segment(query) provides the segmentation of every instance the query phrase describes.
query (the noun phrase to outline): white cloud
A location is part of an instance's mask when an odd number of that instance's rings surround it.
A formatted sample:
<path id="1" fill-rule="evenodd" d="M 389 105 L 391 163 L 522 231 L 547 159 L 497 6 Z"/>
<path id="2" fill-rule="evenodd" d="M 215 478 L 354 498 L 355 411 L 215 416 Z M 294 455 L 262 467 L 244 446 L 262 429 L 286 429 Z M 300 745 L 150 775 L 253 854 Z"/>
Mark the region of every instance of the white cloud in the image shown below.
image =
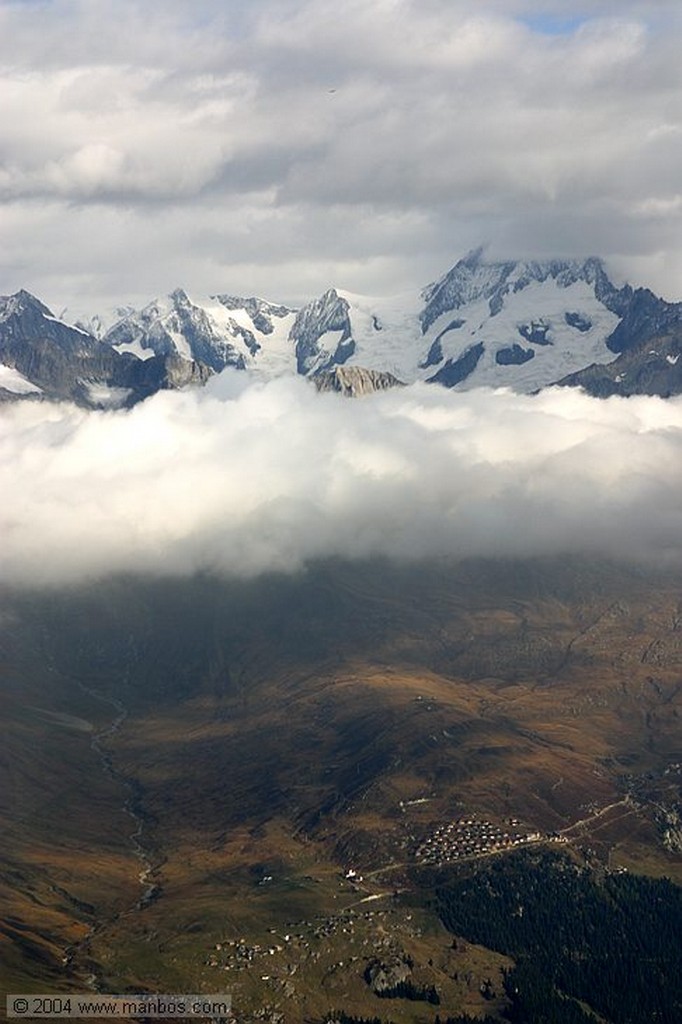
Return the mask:
<path id="1" fill-rule="evenodd" d="M 572 5 L 570 20 L 559 2 L 480 0 L 381 0 L 372 4 L 326 0 L 254 0 L 249 4 L 211 0 L 55 0 L 28 4 L 0 1 L 0 119 L 0 188 L 6 216 L 25 228 L 12 233 L 3 253 L 3 292 L 28 285 L 54 306 L 119 302 L 176 286 L 267 292 L 274 298 L 309 297 L 332 284 L 375 294 L 426 283 L 482 239 L 519 255 L 603 255 L 675 298 L 682 269 L 682 212 L 677 201 L 682 160 L 679 49 L 682 21 L 678 3 L 595 0 Z M 53 224 L 72 255 L 59 270 L 51 244 Z M 50 226 L 36 239 L 37 206 Z M 416 238 L 403 228 L 406 223 L 420 224 Z M 82 293 L 90 279 L 94 294 Z"/>
<path id="2" fill-rule="evenodd" d="M 184 575 L 199 570 L 240 575 L 295 569 L 317 556 L 418 558 L 432 556 L 503 555 L 587 552 L 682 565 L 682 400 L 649 398 L 595 400 L 575 391 L 556 389 L 533 397 L 486 391 L 456 393 L 428 385 L 384 393 L 351 403 L 335 395 L 318 395 L 308 381 L 294 379 L 251 384 L 245 374 L 225 372 L 202 391 L 159 394 L 129 412 L 89 413 L 71 407 L 25 404 L 4 408 L 0 417 L 0 535 L 0 580 L 11 583 L 47 584 L 75 581 L 121 571 Z"/>

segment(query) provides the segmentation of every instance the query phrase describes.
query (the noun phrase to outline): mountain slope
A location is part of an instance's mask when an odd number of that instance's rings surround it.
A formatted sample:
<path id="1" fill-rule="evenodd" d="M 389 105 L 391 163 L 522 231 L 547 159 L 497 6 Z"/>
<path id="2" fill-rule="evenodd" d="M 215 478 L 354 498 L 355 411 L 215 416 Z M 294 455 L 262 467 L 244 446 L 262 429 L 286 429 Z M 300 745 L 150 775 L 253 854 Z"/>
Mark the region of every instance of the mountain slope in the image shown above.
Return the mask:
<path id="1" fill-rule="evenodd" d="M 223 293 L 200 297 L 179 289 L 136 310 L 125 306 L 70 325 L 52 315 L 48 308 L 26 292 L 0 299 L 0 399 L 34 398 L 69 399 L 91 407 L 129 406 L 160 389 L 204 383 L 211 374 L 230 368 L 271 377 L 297 374 L 312 377 L 343 368 L 388 375 L 406 384 L 422 381 L 459 389 L 505 386 L 520 392 L 533 392 L 554 384 L 582 386 L 596 395 L 650 393 L 667 396 L 682 391 L 676 357 L 682 324 L 682 303 L 668 303 L 647 289 L 614 286 L 601 260 L 488 261 L 479 248 L 458 261 L 445 275 L 419 292 L 377 299 L 332 288 L 298 310 L 256 297 L 245 298 Z"/>
<path id="2" fill-rule="evenodd" d="M 352 349 L 344 363 L 390 372 L 408 384 L 418 380 L 440 383 L 448 387 L 507 386 L 519 391 L 534 391 L 593 363 L 609 363 L 617 356 L 607 343 L 631 301 L 631 288 L 615 289 L 599 260 L 534 262 L 486 262 L 478 250 L 457 263 L 443 278 L 424 289 L 420 296 L 404 296 L 397 299 L 374 300 L 341 292 L 337 293 L 348 305 L 345 346 Z M 333 351 L 323 334 L 318 340 L 318 350 Z"/>
<path id="3" fill-rule="evenodd" d="M 278 364 L 278 345 L 283 334 L 287 334 L 294 315 L 291 309 L 255 298 L 244 299 L 228 295 L 217 295 L 202 301 L 192 300 L 184 290 L 176 289 L 167 297 L 155 300 L 139 311 L 131 310 L 104 334 L 104 339 L 121 354 L 128 353 L 145 360 L 155 355 L 166 356 L 170 355 L 202 363 L 217 373 L 229 366 L 240 370 L 268 360 L 265 356 L 260 360 L 255 359 L 266 347 L 273 363 Z M 283 370 L 294 369 L 286 361 Z"/>
<path id="4" fill-rule="evenodd" d="M 406 383 L 428 381 L 449 387 L 506 386 L 525 393 L 562 381 L 590 366 L 607 365 L 646 336 L 680 321 L 680 305 L 665 302 L 647 290 L 613 285 L 601 260 L 487 261 L 481 249 L 469 253 L 441 278 L 419 292 L 384 298 L 368 297 L 333 288 L 297 311 L 253 298 L 245 299 L 224 294 L 204 299 L 191 298 L 180 289 L 137 312 L 130 312 L 103 336 L 115 349 L 147 359 L 150 353 L 171 353 L 206 364 L 217 371 L 227 366 L 275 375 L 293 373 L 310 376 L 344 365 L 389 374 Z"/>
<path id="5" fill-rule="evenodd" d="M 42 397 L 57 400 L 69 400 L 88 407 L 109 408 L 130 405 L 161 389 L 204 383 L 211 372 L 208 368 L 168 352 L 144 362 L 129 353 L 123 353 L 79 327 L 70 325 L 55 317 L 47 306 L 23 289 L 14 295 L 0 297 L 0 401 Z"/>
<path id="6" fill-rule="evenodd" d="M 592 365 L 568 376 L 558 383 L 565 386 L 579 386 L 596 397 L 608 397 L 612 395 L 627 396 L 637 394 L 657 395 L 664 397 L 682 393 L 682 326 L 678 325 L 666 333 L 652 337 L 645 337 L 637 344 L 627 349 L 613 362 L 607 365 Z"/>
<path id="7" fill-rule="evenodd" d="M 446 844 L 441 865 L 419 852 L 463 817 L 506 832 L 510 819 L 547 842 L 525 848 L 531 857 L 558 850 L 603 879 L 626 881 L 638 872 L 682 880 L 682 860 L 669 838 L 679 817 L 680 591 L 678 576 L 574 558 L 524 561 L 416 562 L 402 567 L 378 560 L 312 563 L 305 573 L 240 581 L 199 574 L 188 579 L 123 577 L 41 594 L 0 591 L 0 647 L 5 665 L 3 753 L 0 763 L 0 900 L 0 952 L 16 991 L 83 991 L 92 976 L 101 991 L 233 991 L 242 1024 L 273 1019 L 262 1007 L 282 1004 L 285 1021 L 332 1021 L 332 1007 L 401 1024 L 433 1022 L 437 1009 L 409 999 L 380 1000 L 364 977 L 377 955 L 410 957 L 413 981 L 438 988 L 441 1015 L 492 1012 L 488 977 L 501 994 L 501 968 L 513 965 L 485 952 L 463 920 L 454 939 L 434 918 L 434 888 L 484 878 L 499 863 L 521 884 L 517 851 L 479 849 L 461 856 Z M 551 916 L 522 918 L 516 899 L 504 921 L 488 920 L 497 941 L 512 929 L 530 929 L 536 943 L 559 943 L 580 965 L 581 904 L 576 905 L 576 930 L 557 932 Z M 666 970 L 644 961 L 642 978 L 652 993 L 671 991 L 679 956 Z M 652 905 L 642 899 L 621 922 L 638 943 Z M 140 846 L 154 866 L 155 899 L 142 903 Z M 483 889 L 481 915 L 500 890 Z M 672 1012 L 638 1020 L 679 1020 Z M 593 989 L 605 987 L 599 971 Z"/>

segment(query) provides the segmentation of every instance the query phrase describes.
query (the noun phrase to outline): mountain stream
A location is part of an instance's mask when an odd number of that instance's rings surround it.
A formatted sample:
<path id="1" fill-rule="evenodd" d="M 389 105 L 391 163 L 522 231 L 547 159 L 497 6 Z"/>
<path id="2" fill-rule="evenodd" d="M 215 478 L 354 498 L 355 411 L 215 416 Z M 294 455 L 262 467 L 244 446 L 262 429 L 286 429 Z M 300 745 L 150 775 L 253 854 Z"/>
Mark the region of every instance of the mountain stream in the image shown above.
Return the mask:
<path id="1" fill-rule="evenodd" d="M 65 949 L 62 963 L 73 973 L 81 977 L 87 987 L 95 991 L 100 990 L 100 978 L 96 963 L 90 958 L 90 949 L 93 938 L 114 921 L 144 909 L 161 896 L 161 888 L 154 880 L 159 862 L 154 860 L 151 847 L 145 840 L 145 827 L 150 822 L 142 806 L 140 785 L 115 765 L 113 756 L 107 748 L 107 742 L 118 733 L 129 715 L 128 709 L 120 699 L 107 696 L 79 682 L 80 690 L 93 699 L 110 707 L 114 713 L 112 720 L 100 730 L 93 732 L 90 746 L 98 758 L 103 772 L 120 787 L 122 794 L 122 808 L 133 824 L 133 830 L 126 837 L 127 844 L 140 865 L 138 879 L 142 892 L 138 899 L 130 906 L 117 913 L 111 918 L 95 920 L 83 938 Z"/>

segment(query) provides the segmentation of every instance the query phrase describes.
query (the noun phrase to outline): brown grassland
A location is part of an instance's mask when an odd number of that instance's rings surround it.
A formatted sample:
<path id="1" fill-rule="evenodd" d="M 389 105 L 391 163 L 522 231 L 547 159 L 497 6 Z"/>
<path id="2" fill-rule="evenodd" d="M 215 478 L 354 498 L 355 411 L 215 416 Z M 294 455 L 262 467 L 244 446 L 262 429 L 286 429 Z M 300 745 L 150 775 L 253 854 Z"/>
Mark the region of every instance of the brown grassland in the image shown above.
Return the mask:
<path id="1" fill-rule="evenodd" d="M 682 881 L 682 858 L 666 818 L 680 803 L 682 679 L 682 585 L 673 575 L 576 560 L 513 563 L 475 562 L 397 567 L 382 563 L 316 565 L 300 575 L 247 582 L 120 580 L 51 595 L 6 593 L 0 605 L 3 740 L 1 754 L 0 948 L 4 991 L 231 991 L 239 1019 L 323 1020 L 333 1006 L 406 1024 L 458 1012 L 499 1015 L 505 1005 L 500 980 L 506 958 L 448 935 L 432 909 L 433 884 L 457 866 L 418 864 L 414 852 L 426 835 L 462 815 L 499 822 L 518 819 L 528 831 L 565 834 L 564 851 L 601 871 L 623 869 Z M 372 957 L 409 957 L 415 983 L 438 988 L 441 1006 L 376 996 L 363 978 Z M 485 999 L 480 988 L 488 978 L 495 995 Z M 140 852 L 129 837 L 140 827 Z"/>

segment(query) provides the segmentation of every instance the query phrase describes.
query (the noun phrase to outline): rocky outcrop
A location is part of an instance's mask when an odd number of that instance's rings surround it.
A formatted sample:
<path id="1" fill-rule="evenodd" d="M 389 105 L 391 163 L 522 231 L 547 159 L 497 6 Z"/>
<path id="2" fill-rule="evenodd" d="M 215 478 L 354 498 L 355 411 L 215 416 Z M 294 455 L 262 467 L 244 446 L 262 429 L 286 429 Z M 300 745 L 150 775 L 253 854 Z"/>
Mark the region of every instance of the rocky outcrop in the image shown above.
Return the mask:
<path id="1" fill-rule="evenodd" d="M 646 337 L 637 345 L 624 351 L 614 362 L 604 365 L 592 365 L 576 373 L 567 376 L 558 382 L 560 386 L 579 386 L 595 397 L 608 397 L 612 395 L 628 396 L 638 394 L 656 395 L 666 397 L 682 393 L 682 326 L 666 334 L 656 337 Z"/>
<path id="2" fill-rule="evenodd" d="M 99 383 L 112 387 L 129 387 L 132 360 L 117 353 L 108 345 L 96 339 L 85 331 L 61 322 L 52 313 L 50 309 L 29 293 L 23 290 L 11 296 L 0 297 L 0 363 L 17 370 L 28 380 L 39 387 L 46 398 L 74 400 L 84 405 L 84 389 L 88 383 Z"/>
<path id="3" fill-rule="evenodd" d="M 480 342 L 466 350 L 458 360 L 448 360 L 437 373 L 428 379 L 428 383 L 437 383 L 447 387 L 452 387 L 464 380 L 473 372 L 482 356 L 484 351 L 484 343 Z"/>
<path id="4" fill-rule="evenodd" d="M 397 986 L 408 980 L 412 971 L 412 962 L 404 955 L 395 954 L 382 960 L 376 959 L 370 962 L 365 971 L 365 979 L 370 988 L 375 994 L 380 995 L 385 992 L 393 991 Z"/>
<path id="5" fill-rule="evenodd" d="M 572 311 L 568 311 L 564 313 L 565 322 L 570 326 L 582 333 L 585 333 L 592 328 L 592 321 L 586 316 L 578 312 Z"/>
<path id="6" fill-rule="evenodd" d="M 373 370 L 355 366 L 350 367 L 343 366 L 318 372 L 311 378 L 319 392 L 336 392 L 348 397 L 358 397 L 391 388 L 404 386 L 403 382 L 390 373 Z"/>
<path id="7" fill-rule="evenodd" d="M 136 401 L 146 398 L 160 390 L 177 390 L 185 387 L 203 385 L 214 374 L 210 367 L 198 361 L 189 361 L 174 354 L 167 356 L 159 356 L 143 361 L 136 360 L 133 378 Z"/>
<path id="8" fill-rule="evenodd" d="M 550 326 L 542 320 L 532 321 L 527 324 L 523 324 L 518 327 L 519 334 L 529 343 L 542 346 L 552 344 L 550 336 Z"/>
<path id="9" fill-rule="evenodd" d="M 301 309 L 297 315 L 290 332 L 290 337 L 295 345 L 297 368 L 299 374 L 315 373 L 345 363 L 355 351 L 355 343 L 352 337 L 352 327 L 349 315 L 349 304 L 344 298 L 340 297 L 335 289 L 330 289 L 319 298 Z M 340 336 L 333 352 L 320 345 L 320 339 L 329 332 L 339 332 Z"/>
<path id="10" fill-rule="evenodd" d="M 535 356 L 535 352 L 531 349 L 525 349 L 515 342 L 511 347 L 501 349 L 497 352 L 495 358 L 498 365 L 520 365 L 531 360 Z"/>
<path id="11" fill-rule="evenodd" d="M 622 319 L 605 343 L 611 351 L 619 353 L 638 348 L 642 344 L 655 337 L 663 335 L 682 326 L 682 303 L 669 303 L 657 296 L 648 289 L 638 289 L 631 293 L 631 300 L 621 313 Z"/>

